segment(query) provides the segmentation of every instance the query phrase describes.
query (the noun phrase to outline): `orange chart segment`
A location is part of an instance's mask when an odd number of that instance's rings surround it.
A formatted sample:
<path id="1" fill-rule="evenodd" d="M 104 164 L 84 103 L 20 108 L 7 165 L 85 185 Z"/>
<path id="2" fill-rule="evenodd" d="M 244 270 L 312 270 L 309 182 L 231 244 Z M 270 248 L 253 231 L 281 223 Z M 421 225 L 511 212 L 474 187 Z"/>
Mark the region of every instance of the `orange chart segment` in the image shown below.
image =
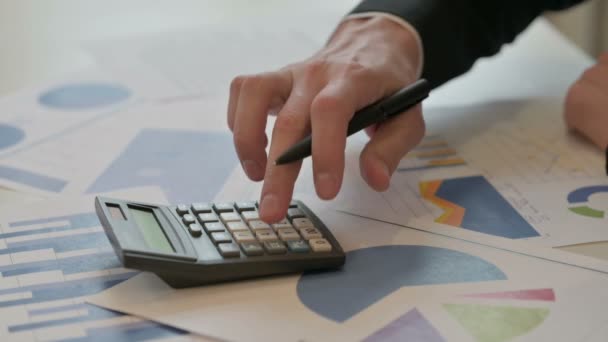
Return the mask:
<path id="1" fill-rule="evenodd" d="M 440 180 L 424 181 L 419 184 L 421 197 L 440 208 L 444 212 L 436 220 L 436 222 L 492 235 L 515 239 L 533 237 L 540 235 L 498 191 L 482 176 L 472 176 Z"/>
<path id="2" fill-rule="evenodd" d="M 437 191 L 441 185 L 442 181 L 439 180 L 420 183 L 420 190 L 423 197 L 442 209 L 445 212 L 435 221 L 438 222 L 457 227 L 461 227 L 464 216 L 465 209 L 453 203 L 436 196 Z"/>

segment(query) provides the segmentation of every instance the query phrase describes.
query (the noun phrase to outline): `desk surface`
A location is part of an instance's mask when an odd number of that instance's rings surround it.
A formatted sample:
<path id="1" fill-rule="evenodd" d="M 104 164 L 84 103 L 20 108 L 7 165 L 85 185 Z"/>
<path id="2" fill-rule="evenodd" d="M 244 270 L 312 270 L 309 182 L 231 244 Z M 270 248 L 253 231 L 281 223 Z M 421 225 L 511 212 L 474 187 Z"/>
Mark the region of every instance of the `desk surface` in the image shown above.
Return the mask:
<path id="1" fill-rule="evenodd" d="M 351 0 L 313 1 L 260 0 L 254 2 L 243 0 L 214 1 L 210 0 L 184 0 L 178 1 L 162 0 L 153 2 L 109 0 L 104 1 L 82 0 L 58 0 L 51 3 L 28 0 L 8 0 L 0 2 L 0 41 L 3 45 L 3 51 L 0 55 L 0 95 L 30 84 L 93 64 L 93 59 L 77 47 L 83 41 L 203 26 L 221 27 L 243 25 L 251 22 L 262 23 L 278 28 L 282 21 L 317 36 L 321 42 L 340 19 L 356 2 Z M 429 105 L 467 104 L 517 98 L 544 97 L 563 97 L 568 87 L 591 62 L 590 58 L 566 40 L 544 20 L 539 20 L 512 46 L 506 47 L 499 56 L 479 62 L 471 73 L 449 83 L 435 93 Z M 608 259 L 607 243 L 597 243 L 565 248 L 572 251 Z M 0 203 L 24 201 L 27 196 L 0 189 Z M 530 81 L 522 86 L 522 77 Z"/>

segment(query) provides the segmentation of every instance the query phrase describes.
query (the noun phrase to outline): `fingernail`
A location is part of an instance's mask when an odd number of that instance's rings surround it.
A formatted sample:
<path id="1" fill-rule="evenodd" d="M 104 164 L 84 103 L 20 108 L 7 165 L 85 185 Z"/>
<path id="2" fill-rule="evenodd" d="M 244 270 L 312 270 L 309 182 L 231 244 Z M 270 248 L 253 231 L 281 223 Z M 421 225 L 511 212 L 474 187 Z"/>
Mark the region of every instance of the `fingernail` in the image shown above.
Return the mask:
<path id="1" fill-rule="evenodd" d="M 324 199 L 330 198 L 335 195 L 335 190 L 336 182 L 334 177 L 328 173 L 322 173 L 316 176 L 316 185 L 319 196 Z"/>
<path id="2" fill-rule="evenodd" d="M 246 161 L 242 161 L 242 166 L 246 173 L 250 178 L 256 178 L 256 179 L 260 177 L 263 171 L 261 165 L 258 163 L 252 160 L 244 160 Z"/>
<path id="3" fill-rule="evenodd" d="M 262 199 L 260 206 L 260 215 L 264 216 L 266 218 L 275 216 L 276 212 L 278 208 L 278 199 L 276 195 L 272 194 L 266 194 Z"/>

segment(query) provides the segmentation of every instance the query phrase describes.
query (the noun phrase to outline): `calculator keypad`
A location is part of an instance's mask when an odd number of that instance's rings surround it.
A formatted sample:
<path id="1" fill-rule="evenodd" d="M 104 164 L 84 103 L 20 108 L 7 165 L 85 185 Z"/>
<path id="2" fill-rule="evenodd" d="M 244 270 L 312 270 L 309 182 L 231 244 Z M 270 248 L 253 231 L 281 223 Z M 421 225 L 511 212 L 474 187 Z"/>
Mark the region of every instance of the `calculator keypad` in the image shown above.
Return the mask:
<path id="1" fill-rule="evenodd" d="M 332 251 L 332 245 L 321 232 L 298 206 L 297 202 L 292 202 L 288 210 L 287 217 L 279 222 L 270 225 L 260 220 L 257 203 L 252 201 L 251 202 L 221 203 L 195 203 L 188 205 L 179 205 L 175 207 L 175 211 L 181 219 L 189 234 L 194 238 L 200 238 L 203 234 L 207 235 L 216 247 L 220 255 L 225 258 L 241 257 L 241 252 L 248 257 L 267 255 L 280 255 L 290 253 L 304 254 L 309 253 L 326 253 Z"/>

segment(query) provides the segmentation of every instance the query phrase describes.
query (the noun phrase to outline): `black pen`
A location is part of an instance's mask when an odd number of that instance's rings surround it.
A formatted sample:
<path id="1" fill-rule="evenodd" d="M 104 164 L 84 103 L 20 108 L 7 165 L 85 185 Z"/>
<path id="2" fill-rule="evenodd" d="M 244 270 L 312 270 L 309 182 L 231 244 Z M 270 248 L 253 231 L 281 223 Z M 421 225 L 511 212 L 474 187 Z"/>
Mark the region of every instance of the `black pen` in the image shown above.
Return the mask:
<path id="1" fill-rule="evenodd" d="M 356 112 L 349 123 L 347 130 L 347 137 L 369 126 L 383 121 L 398 114 L 402 113 L 413 107 L 428 97 L 430 90 L 430 85 L 425 79 L 421 79 L 416 82 L 381 100 Z M 296 143 L 285 152 L 275 161 L 275 165 L 279 165 L 286 164 L 303 159 L 311 155 L 312 136 L 309 136 Z"/>

